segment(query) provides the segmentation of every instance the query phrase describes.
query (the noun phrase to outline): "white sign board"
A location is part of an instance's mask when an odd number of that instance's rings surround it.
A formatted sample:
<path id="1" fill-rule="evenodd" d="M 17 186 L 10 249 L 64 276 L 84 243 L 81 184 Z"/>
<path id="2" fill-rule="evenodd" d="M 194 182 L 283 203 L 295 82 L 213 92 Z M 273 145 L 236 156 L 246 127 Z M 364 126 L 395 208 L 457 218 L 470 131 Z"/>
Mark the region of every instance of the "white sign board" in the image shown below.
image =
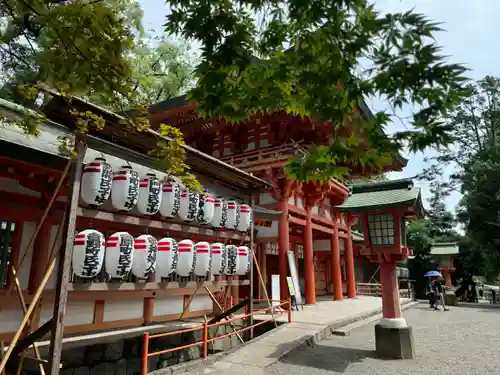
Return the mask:
<path id="1" fill-rule="evenodd" d="M 295 294 L 296 301 L 297 305 L 302 305 L 303 303 L 302 297 L 299 284 L 298 278 L 298 274 L 296 265 L 295 260 L 295 255 L 293 251 L 288 251 L 288 260 L 291 278 L 292 278 Z"/>
<path id="2" fill-rule="evenodd" d="M 280 304 L 280 275 L 271 275 L 271 292 L 272 306 L 279 306 Z"/>
<path id="3" fill-rule="evenodd" d="M 286 278 L 289 292 L 291 297 L 296 295 L 295 290 L 293 283 L 293 281 L 291 277 L 287 276 Z"/>

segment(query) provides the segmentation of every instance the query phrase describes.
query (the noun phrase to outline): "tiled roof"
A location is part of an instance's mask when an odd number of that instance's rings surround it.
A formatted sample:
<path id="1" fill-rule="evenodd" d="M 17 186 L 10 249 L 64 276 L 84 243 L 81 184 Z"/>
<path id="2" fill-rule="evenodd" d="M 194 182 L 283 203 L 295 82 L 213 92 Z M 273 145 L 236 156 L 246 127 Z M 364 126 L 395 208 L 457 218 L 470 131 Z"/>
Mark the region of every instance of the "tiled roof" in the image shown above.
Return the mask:
<path id="1" fill-rule="evenodd" d="M 415 187 L 411 179 L 405 179 L 401 180 L 386 181 L 375 183 L 352 185 L 350 188 L 352 193 L 342 205 L 337 206 L 340 211 L 357 211 L 377 208 L 406 205 L 417 205 L 417 210 L 421 210 L 421 201 L 420 188 Z"/>
<path id="2" fill-rule="evenodd" d="M 283 213 L 281 211 L 277 211 L 262 207 L 255 204 L 254 209 L 254 216 L 257 218 L 268 220 L 278 220 L 280 216 L 282 216 Z"/>
<path id="3" fill-rule="evenodd" d="M 430 251 L 430 255 L 451 255 L 458 254 L 459 252 L 459 248 L 457 244 L 455 243 L 437 243 L 432 245 Z"/>

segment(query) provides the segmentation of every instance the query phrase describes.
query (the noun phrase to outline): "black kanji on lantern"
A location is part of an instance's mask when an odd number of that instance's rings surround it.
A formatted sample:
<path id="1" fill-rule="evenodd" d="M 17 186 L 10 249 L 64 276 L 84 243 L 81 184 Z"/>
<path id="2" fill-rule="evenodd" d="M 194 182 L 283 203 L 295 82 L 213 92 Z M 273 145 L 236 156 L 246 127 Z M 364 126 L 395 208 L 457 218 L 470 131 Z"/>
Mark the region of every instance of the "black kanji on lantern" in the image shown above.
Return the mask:
<path id="1" fill-rule="evenodd" d="M 111 189 L 112 178 L 113 174 L 112 171 L 112 167 L 108 163 L 104 162 L 102 164 L 102 172 L 99 189 L 96 194 L 95 201 L 96 204 L 103 204 L 108 197 Z"/>
<path id="2" fill-rule="evenodd" d="M 147 212 L 151 214 L 153 214 L 157 212 L 159 208 L 160 202 L 160 197 L 161 185 L 160 181 L 156 178 L 150 178 L 149 185 L 149 190 L 147 206 Z"/>
<path id="3" fill-rule="evenodd" d="M 90 232 L 87 236 L 85 251 L 85 260 L 82 269 L 81 273 L 83 277 L 93 277 L 97 275 L 100 270 L 99 267 L 99 254 L 101 250 L 102 243 L 102 239 L 99 233 L 94 232 Z"/>
<path id="4" fill-rule="evenodd" d="M 122 277 L 127 275 L 130 266 L 132 262 L 133 238 L 131 235 L 121 236 L 119 247 L 120 247 L 120 253 L 118 261 L 117 272 L 116 270 L 117 275 Z"/>
<path id="5" fill-rule="evenodd" d="M 135 206 L 137 202 L 139 183 L 139 176 L 137 172 L 130 169 L 129 174 L 129 183 L 127 195 L 125 204 L 124 205 L 126 209 L 131 209 Z"/>

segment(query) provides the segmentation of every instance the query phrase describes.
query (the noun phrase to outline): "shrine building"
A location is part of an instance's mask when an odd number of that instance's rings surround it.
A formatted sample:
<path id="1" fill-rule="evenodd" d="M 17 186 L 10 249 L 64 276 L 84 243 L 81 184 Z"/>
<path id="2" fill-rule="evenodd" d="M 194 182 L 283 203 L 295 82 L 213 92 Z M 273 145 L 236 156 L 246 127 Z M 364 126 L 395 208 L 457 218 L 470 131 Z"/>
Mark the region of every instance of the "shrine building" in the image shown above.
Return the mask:
<path id="1" fill-rule="evenodd" d="M 363 280 L 363 269 L 366 265 L 365 257 L 359 255 L 359 250 L 363 245 L 364 237 L 356 229 L 360 228 L 355 213 L 342 211 L 337 207 L 343 204 L 351 193 L 347 182 L 339 179 L 333 179 L 327 183 L 314 182 L 300 183 L 287 178 L 284 168 L 288 161 L 302 152 L 309 145 L 327 144 L 332 135 L 331 125 L 310 117 L 303 118 L 282 112 L 258 115 L 235 126 L 219 118 L 200 118 L 196 112 L 196 105 L 189 103 L 185 97 L 179 97 L 153 105 L 150 109 L 150 124 L 155 127 L 163 123 L 176 126 L 183 132 L 186 144 L 236 167 L 270 182 L 272 186 L 255 195 L 255 204 L 281 215 L 278 220 L 255 220 L 257 256 L 269 295 L 271 291 L 271 275 L 280 275 L 280 288 L 281 298 L 286 298 L 288 291 L 286 277 L 289 273 L 288 251 L 293 250 L 297 266 L 300 288 L 307 304 L 316 304 L 316 296 L 332 295 L 335 300 L 356 296 L 356 281 Z M 399 155 L 394 155 L 391 162 L 384 166 L 383 172 L 401 171 L 408 161 Z M 348 165 L 352 172 L 350 179 L 373 176 L 374 171 L 361 166 Z M 357 113 L 363 118 L 369 118 L 373 115 L 364 103 Z M 254 298 L 264 298 L 264 292 L 255 279 Z M 352 130 L 348 124 L 337 130 L 349 134 Z"/>

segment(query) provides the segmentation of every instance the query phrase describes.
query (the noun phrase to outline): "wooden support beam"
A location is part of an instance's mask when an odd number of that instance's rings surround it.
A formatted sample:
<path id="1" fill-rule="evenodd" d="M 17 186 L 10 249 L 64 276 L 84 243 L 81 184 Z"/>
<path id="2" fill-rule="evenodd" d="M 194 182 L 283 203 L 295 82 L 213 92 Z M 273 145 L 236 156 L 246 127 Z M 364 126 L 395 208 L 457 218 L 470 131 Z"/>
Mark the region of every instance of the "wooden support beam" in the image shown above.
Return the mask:
<path id="1" fill-rule="evenodd" d="M 49 366 L 51 375 L 58 375 L 61 355 L 64 324 L 68 291 L 68 285 L 70 273 L 71 261 L 75 230 L 81 180 L 83 169 L 83 162 L 87 146 L 81 138 L 77 136 L 75 141 L 76 161 L 73 167 L 71 183 L 69 187 L 69 203 L 67 207 L 67 220 L 63 221 L 66 235 L 65 243 L 61 248 L 57 279 L 56 294 L 53 318 L 55 322 L 51 335 L 51 343 L 49 353 Z"/>
<path id="2" fill-rule="evenodd" d="M 19 339 L 13 348 L 12 355 L 14 357 L 18 355 L 23 351 L 27 349 L 37 341 L 39 341 L 53 328 L 54 322 L 52 319 L 45 323 L 40 327 L 31 333 L 27 336 L 21 339 Z"/>
<path id="3" fill-rule="evenodd" d="M 210 290 L 206 287 L 205 288 L 207 291 L 214 304 L 218 307 L 222 314 L 224 311 L 224 310 L 217 300 L 217 299 Z M 236 331 L 237 331 L 233 323 L 229 322 L 231 323 L 229 323 L 233 331 L 236 335 L 242 344 L 244 341 L 241 337 Z M 206 321 L 206 317 L 205 315 L 205 319 Z M 228 316 L 229 318 L 232 316 Z"/>
<path id="4" fill-rule="evenodd" d="M 209 325 L 212 324 L 216 323 L 224 319 L 238 311 L 239 309 L 244 308 L 244 307 L 249 305 L 249 301 L 250 300 L 246 299 L 241 302 L 226 310 L 219 315 L 211 319 L 208 323 Z"/>

